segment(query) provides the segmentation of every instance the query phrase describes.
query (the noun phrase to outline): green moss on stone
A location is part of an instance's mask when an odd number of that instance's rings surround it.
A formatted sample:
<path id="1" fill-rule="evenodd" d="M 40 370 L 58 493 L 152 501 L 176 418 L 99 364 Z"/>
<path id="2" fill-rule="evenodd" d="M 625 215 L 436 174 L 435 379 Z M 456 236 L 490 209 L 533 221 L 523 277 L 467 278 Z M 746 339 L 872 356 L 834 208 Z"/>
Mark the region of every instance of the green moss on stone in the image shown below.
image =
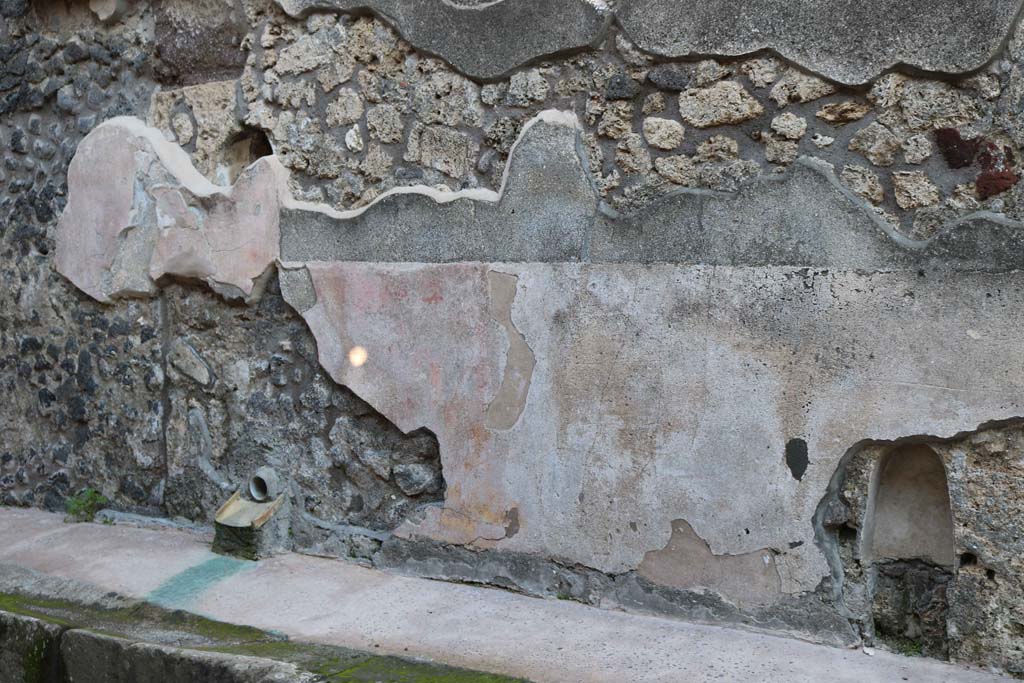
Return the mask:
<path id="1" fill-rule="evenodd" d="M 261 643 L 222 648 L 210 648 L 220 652 L 266 658 L 291 663 L 303 670 L 319 675 L 328 683 L 525 683 L 523 680 L 390 656 L 383 656 L 337 647 L 284 641 L 271 643 Z"/>
<path id="2" fill-rule="evenodd" d="M 22 661 L 22 670 L 24 677 L 25 683 L 43 683 L 43 664 L 46 647 L 46 640 L 44 635 L 35 639 L 25 650 Z"/>
<path id="3" fill-rule="evenodd" d="M 515 679 L 504 676 L 405 660 L 393 657 L 371 657 L 365 661 L 349 669 L 330 673 L 323 671 L 314 672 L 325 676 L 330 683 L 371 683 L 381 681 L 393 683 L 525 683 L 523 679 Z"/>
<path id="4" fill-rule="evenodd" d="M 385 656 L 338 647 L 294 642 L 280 635 L 254 628 L 212 620 L 179 610 L 166 610 L 156 605 L 141 603 L 114 609 L 81 605 L 65 601 L 0 593 L 0 611 L 31 617 L 70 628 L 80 628 L 110 636 L 145 642 L 148 631 L 173 632 L 179 647 L 210 652 L 250 656 L 290 663 L 303 670 L 319 675 L 328 683 L 525 683 L 523 680 L 395 657 Z M 37 678 L 26 678 L 33 683 L 42 675 L 46 648 L 45 640 L 40 646 L 27 649 L 24 669 Z"/>

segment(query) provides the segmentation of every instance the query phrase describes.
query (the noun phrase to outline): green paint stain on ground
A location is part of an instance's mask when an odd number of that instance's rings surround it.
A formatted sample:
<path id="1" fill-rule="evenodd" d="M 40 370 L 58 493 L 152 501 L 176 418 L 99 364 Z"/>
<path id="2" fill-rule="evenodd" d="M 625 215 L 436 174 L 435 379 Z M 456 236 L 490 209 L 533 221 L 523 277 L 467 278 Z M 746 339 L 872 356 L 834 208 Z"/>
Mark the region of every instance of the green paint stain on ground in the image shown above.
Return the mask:
<path id="1" fill-rule="evenodd" d="M 147 597 L 148 601 L 169 609 L 182 609 L 192 604 L 201 593 L 223 580 L 243 570 L 254 566 L 252 562 L 221 556 L 217 556 L 184 571 L 170 578 L 157 588 Z"/>

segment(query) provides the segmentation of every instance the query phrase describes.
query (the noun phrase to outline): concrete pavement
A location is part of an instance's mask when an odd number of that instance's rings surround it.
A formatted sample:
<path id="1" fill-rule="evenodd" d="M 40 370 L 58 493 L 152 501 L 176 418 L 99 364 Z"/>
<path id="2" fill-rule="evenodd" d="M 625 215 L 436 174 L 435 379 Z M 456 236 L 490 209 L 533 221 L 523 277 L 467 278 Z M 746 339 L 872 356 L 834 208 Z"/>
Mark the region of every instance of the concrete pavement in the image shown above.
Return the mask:
<path id="1" fill-rule="evenodd" d="M 1007 680 L 993 674 L 921 658 L 906 658 L 877 650 L 873 656 L 768 635 L 593 608 L 572 602 L 534 599 L 499 590 L 392 575 L 340 561 L 290 554 L 255 563 L 221 557 L 209 551 L 210 538 L 200 533 L 95 524 L 64 524 L 61 516 L 34 510 L 0 508 L 0 562 L 71 580 L 224 621 L 278 631 L 294 639 L 430 660 L 462 667 L 527 678 L 538 683 L 583 683 L 745 681 L 940 682 L 987 682 Z"/>

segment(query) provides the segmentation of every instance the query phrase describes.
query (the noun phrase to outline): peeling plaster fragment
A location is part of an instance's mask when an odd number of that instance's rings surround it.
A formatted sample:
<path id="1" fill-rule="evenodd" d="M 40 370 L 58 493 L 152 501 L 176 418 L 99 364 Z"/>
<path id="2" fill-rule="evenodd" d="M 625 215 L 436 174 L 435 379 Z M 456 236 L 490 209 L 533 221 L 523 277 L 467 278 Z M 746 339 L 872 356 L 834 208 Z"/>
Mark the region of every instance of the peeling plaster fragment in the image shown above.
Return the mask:
<path id="1" fill-rule="evenodd" d="M 498 393 L 487 407 L 486 425 L 489 429 L 506 430 L 511 429 L 519 419 L 525 406 L 536 361 L 533 353 L 522 334 L 518 331 L 511 317 L 518 279 L 515 275 L 491 271 L 488 275 L 490 294 L 490 311 L 492 316 L 505 330 L 508 336 L 508 349 L 503 379 Z"/>
<path id="2" fill-rule="evenodd" d="M 250 299 L 259 297 L 264 276 L 278 253 L 280 197 L 285 187 L 285 170 L 274 157 L 263 157 L 246 169 L 231 188 L 218 187 L 199 174 L 184 151 L 136 119 L 121 116 L 101 124 L 82 141 L 69 168 L 69 200 L 57 228 L 55 268 L 97 301 L 108 302 L 115 298 L 154 295 L 158 280 L 166 275 L 201 280 L 226 297 Z"/>
<path id="3" fill-rule="evenodd" d="M 524 64 L 540 57 L 595 45 L 603 35 L 607 23 L 605 13 L 586 0 L 499 0 L 470 7 L 443 0 L 276 0 L 276 4 L 292 17 L 300 18 L 316 11 L 346 12 L 369 9 L 394 26 L 406 41 L 419 49 L 439 56 L 459 71 L 473 78 L 488 80 L 498 78 Z"/>
<path id="4" fill-rule="evenodd" d="M 766 549 L 736 555 L 717 555 L 712 552 L 707 542 L 700 538 L 686 520 L 673 520 L 672 535 L 666 547 L 660 550 L 648 552 L 637 569 L 639 576 L 660 585 L 685 590 L 702 590 L 716 593 L 739 606 L 758 606 L 774 603 L 780 595 L 780 578 L 773 551 Z"/>
<path id="5" fill-rule="evenodd" d="M 782 3 L 772 0 L 681 2 L 674 0 L 634 0 L 620 3 L 615 11 L 618 21 L 630 38 L 640 49 L 665 57 L 691 57 L 697 55 L 740 56 L 771 48 L 798 65 L 846 85 L 863 85 L 890 67 L 909 65 L 920 70 L 945 73 L 965 73 L 983 67 L 1001 47 L 1021 6 L 1020 0 L 860 0 L 798 0 Z"/>

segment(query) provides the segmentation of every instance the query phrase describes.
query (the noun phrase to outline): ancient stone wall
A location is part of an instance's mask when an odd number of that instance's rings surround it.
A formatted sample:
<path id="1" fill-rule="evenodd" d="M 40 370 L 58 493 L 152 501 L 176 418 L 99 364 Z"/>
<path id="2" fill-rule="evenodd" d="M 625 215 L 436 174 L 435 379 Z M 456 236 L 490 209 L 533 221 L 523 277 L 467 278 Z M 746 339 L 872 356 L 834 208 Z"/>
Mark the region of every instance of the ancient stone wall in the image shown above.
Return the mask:
<path id="1" fill-rule="evenodd" d="M 62 508 L 66 496 L 91 486 L 124 509 L 204 521 L 260 466 L 272 465 L 286 483 L 294 548 L 441 578 L 484 582 L 530 593 L 781 630 L 833 643 L 874 642 L 1024 672 L 1024 618 L 1020 613 L 1019 417 L 1024 415 L 1024 369 L 1020 344 L 1024 218 L 1021 172 L 1024 42 L 1017 1 L 746 3 L 705 2 L 695 9 L 657 0 L 360 1 L 48 2 L 1 1 L 0 194 L 0 490 L 4 504 Z M 953 564 L 917 557 L 864 560 L 862 540 L 873 518 L 876 467 L 910 436 L 936 450 L 948 479 Z"/>

